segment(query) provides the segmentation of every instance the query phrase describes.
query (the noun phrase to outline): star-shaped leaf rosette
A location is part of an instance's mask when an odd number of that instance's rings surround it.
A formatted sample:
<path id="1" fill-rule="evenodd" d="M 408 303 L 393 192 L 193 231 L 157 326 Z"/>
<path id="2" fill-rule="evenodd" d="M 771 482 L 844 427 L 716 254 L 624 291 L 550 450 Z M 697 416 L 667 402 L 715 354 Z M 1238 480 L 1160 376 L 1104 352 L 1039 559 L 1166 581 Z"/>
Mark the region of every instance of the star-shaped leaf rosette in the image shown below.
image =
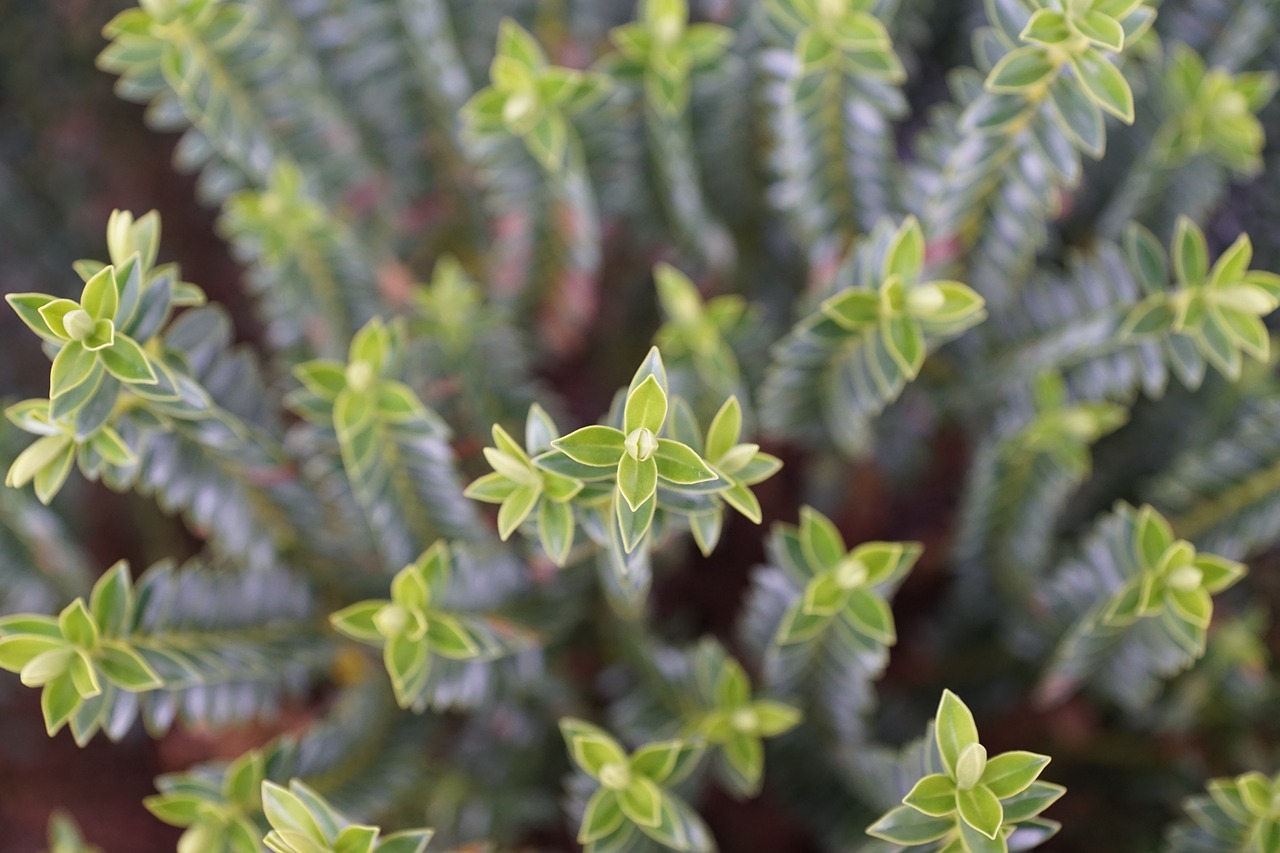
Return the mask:
<path id="1" fill-rule="evenodd" d="M 550 65 L 542 48 L 533 37 L 510 18 L 502 20 L 497 42 L 497 52 L 490 69 L 491 85 L 477 93 L 463 108 L 463 115 L 472 131 L 479 135 L 508 133 L 522 139 L 530 153 L 547 172 L 561 172 L 571 147 L 578 144 L 568 119 L 569 115 L 598 103 L 608 90 L 611 81 L 604 75 Z"/>
<path id="2" fill-rule="evenodd" d="M 699 487 L 705 492 L 723 485 L 715 471 L 694 449 L 680 441 L 660 435 L 667 424 L 669 407 L 666 374 L 660 353 L 654 347 L 633 379 L 624 402 L 621 429 L 605 425 L 586 426 L 551 442 L 554 453 L 540 455 L 534 461 L 552 471 L 584 481 L 613 480 L 613 511 L 626 553 L 633 551 L 652 525 L 658 505 L 659 483 L 676 488 Z"/>
<path id="3" fill-rule="evenodd" d="M 565 564 L 574 540 L 576 527 L 571 502 L 583 489 L 584 482 L 551 472 L 535 464 L 532 457 L 551 448 L 551 442 L 559 433 L 555 423 L 541 407 L 534 403 L 528 414 L 523 449 L 499 424 L 491 427 L 495 446 L 484 448 L 484 456 L 495 471 L 477 479 L 464 491 L 467 497 L 484 502 L 499 504 L 498 523 L 500 537 L 505 541 L 526 519 L 535 518 L 537 534 L 545 553 L 558 567 Z"/>
<path id="4" fill-rule="evenodd" d="M 615 27 L 608 35 L 619 51 L 607 62 L 610 73 L 623 79 L 638 78 L 642 79 L 648 105 L 673 115 L 683 113 L 689 102 L 691 72 L 711 70 L 733 42 L 733 30 L 714 24 L 688 24 L 689 10 L 686 0 L 641 0 L 638 22 Z"/>
<path id="5" fill-rule="evenodd" d="M 1201 640 L 1212 619 L 1213 608 L 1212 595 L 1231 587 L 1246 574 L 1245 564 L 1210 554 L 1200 554 L 1191 543 L 1175 538 L 1170 524 L 1150 506 L 1144 506 L 1137 513 L 1134 536 L 1134 545 L 1141 570 L 1111 600 L 1103 617 L 1105 624 L 1120 627 L 1129 625 L 1140 618 L 1158 615 L 1167 609 L 1176 618 L 1186 623 Z"/>
<path id="6" fill-rule="evenodd" d="M 704 748 L 700 741 L 676 739 L 647 744 L 629 754 L 604 730 L 579 719 L 565 718 L 560 721 L 560 728 L 573 762 L 599 786 L 587 802 L 577 839 L 589 853 L 626 850 L 637 830 L 670 849 L 692 853 L 713 853 L 715 846 L 711 834 L 697 813 L 668 788 L 686 778 L 701 760 Z"/>
<path id="7" fill-rule="evenodd" d="M 853 288 L 841 291 L 825 300 L 821 306 L 821 312 L 852 336 L 864 336 L 868 347 L 884 350 L 891 362 L 881 368 L 886 374 L 881 381 L 887 385 L 909 381 L 917 376 L 928 352 L 930 342 L 954 337 L 985 319 L 984 300 L 974 290 L 959 282 L 943 280 L 922 280 L 925 269 L 926 243 L 920 224 L 914 216 L 908 216 L 894 235 L 885 254 L 878 288 Z"/>
<path id="8" fill-rule="evenodd" d="M 1139 338 L 1173 334 L 1188 338 L 1205 359 L 1230 380 L 1240 378 L 1244 354 L 1265 363 L 1270 357 L 1270 335 L 1262 319 L 1280 307 L 1280 276 L 1272 272 L 1248 269 L 1254 255 L 1249 235 L 1241 235 L 1210 267 L 1207 241 L 1201 229 L 1186 216 L 1178 218 L 1172 245 L 1172 263 L 1176 284 L 1168 288 L 1168 261 L 1162 247 L 1146 230 L 1134 226 L 1130 238 L 1151 273 L 1143 278 L 1150 294 L 1131 309 L 1122 328 L 1122 334 Z"/>
<path id="9" fill-rule="evenodd" d="M 975 721 L 967 706 L 952 691 L 944 690 L 934 723 L 934 746 L 941 771 L 921 778 L 903 798 L 903 805 L 889 811 L 866 830 L 869 835 L 901 846 L 945 853 L 1008 853 L 1008 840 L 1015 830 L 1024 830 L 1038 842 L 1056 833 L 1058 825 L 1037 816 L 1066 791 L 1059 785 L 1037 781 L 1050 757 L 1026 751 L 1009 751 L 989 758 L 979 739 Z"/>
<path id="10" fill-rule="evenodd" d="M 340 814 L 323 798 L 300 780 L 294 779 L 287 788 L 269 781 L 262 782 L 261 799 L 264 813 L 271 827 L 263 842 L 272 853 L 424 853 L 434 833 L 431 829 L 404 830 L 383 836 L 380 827 L 353 823 Z"/>
<path id="11" fill-rule="evenodd" d="M 453 572 L 449 545 L 439 541 L 392 579 L 389 600 L 364 600 L 332 614 L 330 620 L 335 629 L 352 639 L 382 648 L 384 663 L 400 706 L 422 712 L 431 700 L 430 679 L 437 657 L 457 661 L 489 662 L 530 646 L 530 635 L 503 620 L 480 614 L 450 610 L 445 600 Z"/>

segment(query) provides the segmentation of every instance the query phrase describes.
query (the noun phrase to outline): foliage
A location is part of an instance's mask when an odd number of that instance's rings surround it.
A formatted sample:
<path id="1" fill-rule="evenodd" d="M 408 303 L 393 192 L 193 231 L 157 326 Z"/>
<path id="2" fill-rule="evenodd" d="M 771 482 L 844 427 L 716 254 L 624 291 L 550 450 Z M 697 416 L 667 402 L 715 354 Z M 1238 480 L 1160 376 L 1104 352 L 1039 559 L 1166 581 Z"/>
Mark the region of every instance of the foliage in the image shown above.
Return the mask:
<path id="1" fill-rule="evenodd" d="M 6 225 L 34 210 L 30 170 L 0 171 L 0 241 L 24 292 L 10 292 L 13 363 L 0 365 L 8 432 L 0 435 L 0 667 L 16 675 L 0 688 L 37 688 L 50 735 L 165 738 L 176 725 L 218 738 L 217 757 L 163 773 L 144 807 L 181 832 L 180 853 L 341 853 L 561 849 L 574 838 L 594 853 L 771 849 L 969 853 L 1034 849 L 1052 836 L 1072 850 L 1216 851 L 1280 851 L 1276 764 L 1272 553 L 1280 537 L 1280 398 L 1271 335 L 1280 292 L 1271 227 L 1242 204 L 1275 194 L 1277 4 L 1268 0 L 758 0 L 500 0 L 144 0 L 109 21 L 98 64 L 155 129 L 180 133 L 174 156 L 244 274 L 244 309 L 213 306 L 173 259 L 187 250 L 169 215 L 112 213 L 104 253 L 63 277 L 27 273 L 72 250 L 53 222 L 83 220 L 79 199 L 14 238 Z M 1050 754 L 1076 805 L 1064 827 L 1044 815 L 1066 788 L 1040 779 Z M 53 853 L 92 849 L 67 818 L 49 826 Z M 119 555 L 167 555 L 135 575 Z"/>

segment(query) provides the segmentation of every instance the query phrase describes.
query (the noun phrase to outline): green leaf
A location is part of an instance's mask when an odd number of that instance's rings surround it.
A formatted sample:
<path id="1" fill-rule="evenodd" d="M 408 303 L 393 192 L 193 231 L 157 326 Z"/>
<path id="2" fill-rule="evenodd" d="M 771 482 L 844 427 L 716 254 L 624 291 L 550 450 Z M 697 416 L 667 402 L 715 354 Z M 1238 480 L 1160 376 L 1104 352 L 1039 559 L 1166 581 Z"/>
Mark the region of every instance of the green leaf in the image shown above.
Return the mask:
<path id="1" fill-rule="evenodd" d="M 82 598 L 77 598 L 63 609 L 58 618 L 59 628 L 64 638 L 71 644 L 85 648 L 93 648 L 99 641 L 99 632 L 97 626 L 86 604 Z"/>
<path id="2" fill-rule="evenodd" d="M 810 581 L 805 588 L 803 599 L 803 610 L 807 614 L 825 617 L 833 616 L 843 608 L 850 594 L 849 590 L 844 589 L 838 582 L 834 572 L 825 572 Z"/>
<path id="3" fill-rule="evenodd" d="M 336 630 L 346 636 L 361 642 L 382 644 L 383 638 L 373 618 L 387 602 L 383 600 L 369 600 L 355 603 L 329 615 L 330 622 Z"/>
<path id="4" fill-rule="evenodd" d="M 1129 312 L 1118 334 L 1121 338 L 1167 334 L 1176 328 L 1177 314 L 1164 295 L 1156 294 L 1135 305 Z"/>
<path id="5" fill-rule="evenodd" d="M 506 500 L 517 488 L 518 485 L 499 472 L 492 472 L 473 481 L 464 491 L 464 496 L 470 499 L 493 504 L 499 504 Z"/>
<path id="6" fill-rule="evenodd" d="M 1178 282 L 1185 287 L 1195 287 L 1205 283 L 1208 275 L 1208 247 L 1203 233 L 1192 219 L 1180 215 L 1175 226 L 1175 232 L 1173 240 L 1173 257 L 1175 273 Z"/>
<path id="7" fill-rule="evenodd" d="M 834 569 L 846 555 L 845 543 L 835 525 L 825 516 L 808 506 L 802 506 L 799 513 L 800 517 L 799 531 L 802 551 L 812 570 L 817 573 Z"/>
<path id="8" fill-rule="evenodd" d="M 909 215 L 897 230 L 886 251 L 882 272 L 882 277 L 886 279 L 893 275 L 899 275 L 904 281 L 913 282 L 924 265 L 926 245 L 922 229 L 915 216 Z"/>
<path id="9" fill-rule="evenodd" d="M 1057 45 L 1069 40 L 1072 36 L 1064 14 L 1056 10 L 1044 8 L 1037 10 L 1031 17 L 1019 36 L 1021 40 L 1046 45 Z"/>
<path id="10" fill-rule="evenodd" d="M 779 646 L 783 646 L 808 641 L 821 634 L 830 623 L 832 616 L 806 612 L 802 601 L 797 601 L 789 608 L 779 625 L 775 641 Z"/>
<path id="11" fill-rule="evenodd" d="M 44 687 L 41 698 L 42 713 L 46 724 L 46 730 L 50 737 L 54 736 L 66 723 L 79 706 L 82 700 L 69 674 L 65 674 L 49 681 Z"/>
<path id="12" fill-rule="evenodd" d="M 572 507 L 567 503 L 556 502 L 551 500 L 543 500 L 539 506 L 537 521 L 537 528 L 541 544 L 548 557 L 558 566 L 564 566 L 568 558 L 574 539 L 575 525 Z"/>
<path id="13" fill-rule="evenodd" d="M 47 302 L 38 309 L 40 315 L 55 337 L 62 341 L 69 340 L 71 336 L 64 322 L 67 315 L 74 311 L 81 310 L 79 304 L 69 299 L 54 299 Z"/>
<path id="14" fill-rule="evenodd" d="M 1153 570 L 1158 566 L 1166 553 L 1173 545 L 1175 541 L 1173 531 L 1168 522 L 1149 505 L 1145 505 L 1139 510 L 1135 524 L 1135 535 L 1139 556 L 1145 568 Z"/>
<path id="15" fill-rule="evenodd" d="M 698 743 L 682 739 L 673 739 L 648 744 L 637 750 L 630 759 L 631 770 L 648 778 L 660 785 L 671 785 L 680 782 L 692 772 L 702 755 L 703 747 Z"/>
<path id="16" fill-rule="evenodd" d="M 891 609 L 884 599 L 867 589 L 854 589 L 850 593 L 844 608 L 844 612 L 850 623 L 860 632 L 886 646 L 896 644 L 896 632 Z"/>
<path id="17" fill-rule="evenodd" d="M 142 692 L 161 688 L 164 684 L 154 669 L 133 649 L 119 641 L 107 641 L 100 646 L 95 655 L 95 663 L 107 679 L 126 691 L 135 692 Z"/>
<path id="18" fill-rule="evenodd" d="M 1024 46 L 1010 51 L 993 67 L 986 80 L 985 87 L 989 92 L 1020 92 L 1049 80 L 1056 72 L 1056 68 L 1042 48 L 1033 46 Z"/>
<path id="19" fill-rule="evenodd" d="M 99 356 L 106 370 L 124 383 L 146 385 L 157 384 L 158 379 L 144 351 L 132 338 L 122 334 L 117 334 L 112 345 L 99 351 Z"/>
<path id="20" fill-rule="evenodd" d="M 758 790 L 764 771 L 764 754 L 763 745 L 758 736 L 742 733 L 736 733 L 724 744 L 723 753 L 725 759 L 739 776 L 746 782 L 749 790 Z"/>
<path id="21" fill-rule="evenodd" d="M 190 826 L 197 821 L 202 806 L 206 803 L 205 799 L 194 794 L 174 792 L 167 792 L 162 794 L 149 796 L 143 799 L 143 806 L 164 823 L 178 827 Z"/>
<path id="22" fill-rule="evenodd" d="M 742 408 L 736 396 L 731 396 L 722 405 L 713 419 L 707 433 L 706 446 L 706 457 L 716 463 L 738 443 L 742 427 Z"/>
<path id="23" fill-rule="evenodd" d="M 1127 583 L 1109 602 L 1103 616 L 1103 623 L 1119 627 L 1123 627 L 1131 624 L 1146 612 L 1151 588 L 1149 580 L 1138 578 Z"/>
<path id="24" fill-rule="evenodd" d="M 1200 628 L 1207 628 L 1212 620 L 1213 603 L 1209 592 L 1201 588 L 1186 590 L 1167 588 L 1165 592 L 1165 601 L 1181 618 Z"/>
<path id="25" fill-rule="evenodd" d="M 362 825 L 349 825 L 340 832 L 333 846 L 333 853 L 373 853 L 375 841 L 380 833 L 379 827 Z"/>
<path id="26" fill-rule="evenodd" d="M 959 829 L 961 842 L 959 849 L 968 853 L 1007 853 L 1008 848 L 1006 840 L 1002 834 L 998 834 L 994 837 L 990 837 L 965 821 L 961 820 L 957 824 Z"/>
<path id="27" fill-rule="evenodd" d="M 599 780 L 601 770 L 606 766 L 615 764 L 628 765 L 628 759 L 621 747 L 610 735 L 600 728 L 580 719 L 572 718 L 562 718 L 558 724 L 572 759 L 582 770 L 595 779 Z"/>
<path id="28" fill-rule="evenodd" d="M 736 510 L 752 522 L 758 524 L 762 522 L 762 510 L 756 497 L 747 486 L 739 482 L 734 482 L 729 487 L 720 493 L 721 497 Z"/>
<path id="29" fill-rule="evenodd" d="M 635 512 L 640 506 L 653 497 L 656 491 L 659 468 L 656 456 L 639 462 L 629 454 L 624 454 L 619 462 L 617 488 L 631 510 Z"/>
<path id="30" fill-rule="evenodd" d="M 848 289 L 840 292 L 824 300 L 820 307 L 821 312 L 843 328 L 850 331 L 858 331 L 878 322 L 881 309 L 879 295 L 875 291 L 860 289 Z"/>
<path id="31" fill-rule="evenodd" d="M 505 542 L 511 535 L 529 515 L 537 503 L 540 495 L 539 489 L 532 486 L 523 485 L 514 489 L 507 498 L 503 501 L 499 510 L 497 522 L 500 538 Z"/>
<path id="32" fill-rule="evenodd" d="M 615 493 L 614 509 L 624 550 L 628 554 L 633 552 L 652 525 L 657 503 L 656 493 L 633 511 L 620 493 Z"/>
<path id="33" fill-rule="evenodd" d="M 444 657 L 463 660 L 476 657 L 480 650 L 480 645 L 459 619 L 434 612 L 429 615 L 427 626 L 427 638 L 431 651 Z"/>
<path id="34" fill-rule="evenodd" d="M 979 742 L 977 729 L 972 714 L 964 703 L 951 690 L 944 690 L 936 715 L 935 728 L 935 737 L 942 761 L 949 774 L 954 776 L 960 753 L 968 746 Z"/>
<path id="35" fill-rule="evenodd" d="M 1027 789 L 1038 777 L 1050 760 L 1049 756 L 1023 751 L 1010 751 L 998 755 L 988 760 L 980 781 L 1000 799 L 1009 798 Z"/>
<path id="36" fill-rule="evenodd" d="M 956 795 L 956 804 L 958 812 L 963 821 L 989 838 L 996 839 L 1003 821 L 1003 810 L 999 800 L 993 792 L 984 785 L 980 784 L 968 790 L 960 789 Z"/>
<path id="37" fill-rule="evenodd" d="M 401 831 L 386 835 L 376 848 L 376 853 L 424 853 L 435 832 L 429 829 L 414 829 Z"/>
<path id="38" fill-rule="evenodd" d="M 584 845 L 613 833 L 623 824 L 624 818 L 616 791 L 602 788 L 596 791 L 588 801 L 577 837 L 578 842 Z"/>
<path id="39" fill-rule="evenodd" d="M 771 737 L 779 735 L 793 728 L 800 723 L 802 716 L 800 710 L 780 702 L 769 700 L 761 700 L 752 704 L 751 708 L 757 719 L 756 734 L 765 737 Z"/>
<path id="40" fill-rule="evenodd" d="M 903 803 L 926 815 L 940 817 L 952 814 L 956 809 L 956 785 L 946 774 L 932 774 L 920 779 L 903 799 Z"/>
<path id="41" fill-rule="evenodd" d="M 54 301 L 54 297 L 36 293 L 12 293 L 5 296 L 6 300 L 23 322 L 42 339 L 53 342 L 60 342 L 64 340 L 64 336 L 56 334 L 42 315 L 40 309 Z"/>
<path id="42" fill-rule="evenodd" d="M 60 637 L 14 634 L 0 637 L 0 668 L 17 673 L 35 658 L 47 652 L 65 648 L 66 644 Z"/>
<path id="43" fill-rule="evenodd" d="M 680 485 L 690 485 L 714 481 L 719 477 L 696 452 L 687 446 L 671 439 L 660 438 L 653 458 L 656 462 L 657 475 L 664 480 Z M 620 480 L 622 465 L 620 464 Z"/>
<path id="44" fill-rule="evenodd" d="M 552 442 L 553 446 L 574 461 L 591 467 L 616 467 L 625 451 L 625 433 L 611 427 L 594 425 L 584 427 Z"/>
<path id="45" fill-rule="evenodd" d="M 80 307 L 96 320 L 114 320 L 119 302 L 119 292 L 113 268 L 108 266 L 100 270 L 87 281 L 83 289 L 80 300 Z"/>
<path id="46" fill-rule="evenodd" d="M 912 317 L 903 315 L 882 318 L 880 326 L 886 348 L 892 358 L 908 379 L 913 379 L 918 374 L 926 356 L 926 345 L 920 324 Z"/>
<path id="47" fill-rule="evenodd" d="M 407 707 L 414 702 L 429 673 L 430 662 L 427 644 L 422 641 L 411 639 L 401 633 L 388 639 L 383 649 L 383 659 L 399 703 L 403 707 Z"/>
<path id="48" fill-rule="evenodd" d="M 231 763 L 224 774 L 222 789 L 223 796 L 231 803 L 250 805 L 255 807 L 260 795 L 261 783 L 265 775 L 265 762 L 262 752 L 257 749 L 252 749 L 242 755 Z"/>
<path id="49" fill-rule="evenodd" d="M 985 317 L 985 301 L 977 292 L 963 283 L 953 281 L 939 280 L 925 283 L 913 289 L 912 294 L 930 287 L 941 299 L 932 299 L 927 307 L 918 308 L 913 314 L 926 330 L 939 334 L 956 334 L 975 325 Z"/>
<path id="50" fill-rule="evenodd" d="M 668 405 L 667 396 L 655 377 L 651 375 L 644 379 L 639 386 L 629 393 L 626 399 L 624 411 L 624 433 L 629 434 L 635 430 L 644 428 L 654 433 L 658 433 L 666 419 Z"/>
<path id="51" fill-rule="evenodd" d="M 867 835 L 895 844 L 906 846 L 923 844 L 940 839 L 954 828 L 954 819 L 934 817 L 922 813 L 908 806 L 899 806 L 888 812 L 866 830 Z"/>
<path id="52" fill-rule="evenodd" d="M 388 423 L 396 424 L 405 423 L 423 416 L 426 409 L 412 389 L 400 382 L 392 380 L 383 380 L 377 384 L 376 395 L 376 405 L 380 419 Z"/>
<path id="53" fill-rule="evenodd" d="M 280 832 L 294 832 L 319 845 L 327 846 L 327 840 L 315 818 L 300 798 L 294 793 L 268 780 L 263 782 L 261 791 L 263 811 L 271 827 Z"/>
<path id="54" fill-rule="evenodd" d="M 661 821 L 661 807 L 662 793 L 654 781 L 644 776 L 633 776 L 631 782 L 618 793 L 619 804 L 626 817 L 642 827 L 657 827 Z"/>
<path id="55" fill-rule="evenodd" d="M 1014 824 L 1034 817 L 1042 812 L 1065 793 L 1065 787 L 1037 780 L 1021 793 L 1009 798 L 1002 804 L 1004 809 L 1004 823 Z"/>
<path id="56" fill-rule="evenodd" d="M 1246 568 L 1244 564 L 1211 554 L 1200 554 L 1194 559 L 1193 565 L 1202 572 L 1202 587 L 1209 593 L 1216 594 L 1230 587 L 1243 577 L 1246 572 Z"/>
<path id="57" fill-rule="evenodd" d="M 1118 20 L 1104 13 L 1092 10 L 1072 15 L 1068 20 L 1071 27 L 1076 33 L 1098 47 L 1117 52 L 1123 49 L 1125 41 L 1125 32 Z"/>
<path id="58" fill-rule="evenodd" d="M 34 474 L 33 481 L 34 490 L 38 500 L 47 505 L 59 491 L 69 475 L 75 456 L 75 445 L 68 437 L 62 437 L 63 441 L 58 453 Z"/>
<path id="59" fill-rule="evenodd" d="M 50 381 L 50 397 L 55 400 L 81 385 L 88 379 L 98 360 L 96 354 L 87 350 L 81 342 L 71 341 L 64 346 L 53 360 Z"/>
<path id="60" fill-rule="evenodd" d="M 57 464 L 61 458 L 74 450 L 73 441 L 67 436 L 59 434 L 46 436 L 38 439 L 21 452 L 9 468 L 6 478 L 6 485 L 15 488 L 22 488 L 40 472 Z"/>
<path id="61" fill-rule="evenodd" d="M 1120 70 L 1094 48 L 1072 58 L 1071 62 L 1072 68 L 1085 93 L 1095 104 L 1128 124 L 1132 124 L 1134 119 L 1134 103 L 1132 91 Z"/>

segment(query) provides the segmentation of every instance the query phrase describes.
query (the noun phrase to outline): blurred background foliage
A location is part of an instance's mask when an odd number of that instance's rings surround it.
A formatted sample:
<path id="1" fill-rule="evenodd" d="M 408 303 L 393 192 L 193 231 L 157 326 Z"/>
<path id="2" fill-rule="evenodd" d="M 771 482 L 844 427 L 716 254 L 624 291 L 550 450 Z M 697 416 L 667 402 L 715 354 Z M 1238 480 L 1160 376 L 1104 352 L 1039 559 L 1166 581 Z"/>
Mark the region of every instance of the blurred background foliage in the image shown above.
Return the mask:
<path id="1" fill-rule="evenodd" d="M 103 26 L 129 3 L 107 0 L 17 1 L 5 6 L 0 34 L 0 290 L 76 296 L 80 283 L 68 268 L 71 259 L 101 256 L 102 227 L 112 209 L 160 210 L 164 221 L 163 260 L 174 260 L 232 315 L 234 340 L 256 346 L 274 334 L 258 325 L 247 294 L 254 288 L 220 236 L 215 208 L 194 201 L 210 189 L 172 165 L 178 133 L 154 133 L 143 123 L 145 109 L 112 94 L 113 77 L 94 68 Z M 1120 713 L 1080 697 L 1044 712 L 1018 702 L 980 723 L 995 749 L 1026 746 L 1054 755 L 1052 777 L 1073 792 L 1054 809 L 1067 831 L 1046 850 L 1081 851 L 1156 849 L 1151 831 L 1176 817 L 1169 805 L 1201 788 L 1203 774 L 1230 775 L 1237 757 L 1256 747 L 1275 753 L 1277 691 L 1266 661 L 1280 650 L 1280 632 L 1265 615 L 1280 606 L 1280 552 L 1252 559 L 1254 601 L 1218 635 L 1203 663 L 1171 685 L 1157 734 L 1116 724 Z M 138 732 L 116 745 L 99 739 L 79 751 L 66 736 L 45 738 L 34 694 L 0 678 L 0 852 L 28 853 L 44 846 L 48 814 L 59 803 L 74 813 L 88 837 L 107 851 L 138 853 L 171 849 L 178 832 L 157 822 L 140 805 L 155 776 L 213 758 L 232 758 L 274 734 L 307 723 L 315 703 L 297 699 L 270 728 L 250 726 L 216 733 L 179 727 L 154 742 Z M 980 681 L 990 660 L 979 645 L 961 657 L 942 655 L 935 641 L 947 577 L 938 554 L 949 540 L 969 450 L 960 436 L 943 430 L 928 447 L 916 446 L 909 430 L 884 437 L 880 452 L 898 480 L 867 464 L 854 467 L 850 486 L 827 480 L 828 490 L 845 491 L 840 525 L 856 543 L 872 536 L 924 541 L 924 558 L 895 601 L 899 637 L 882 688 L 878 735 L 893 743 L 917 736 L 923 722 L 917 710 L 941 683 Z M 132 493 L 119 495 L 74 476 L 52 511 L 0 491 L 0 516 L 29 527 L 65 528 L 65 552 L 31 554 L 0 526 L 0 611 L 48 610 L 86 589 L 94 574 L 123 556 L 138 566 L 195 555 L 199 545 L 178 521 Z M 662 317 L 645 289 L 627 285 L 585 333 L 595 345 L 549 361 L 536 380 L 558 386 L 575 415 L 593 418 L 643 353 Z M 970 60 L 968 34 L 984 13 L 980 1 L 902 0 L 904 26 L 895 43 L 912 72 L 903 94 L 912 117 L 879 143 L 904 151 L 933 106 L 947 99 L 945 71 Z M 404 194 L 392 208 L 402 221 L 368 225 L 389 230 L 404 266 L 382 265 L 372 271 L 381 286 L 427 279 L 442 245 L 466 259 L 487 248 L 432 225 L 465 220 L 466 212 L 433 209 L 433 188 L 411 184 L 367 187 L 343 200 L 357 209 L 380 211 L 384 193 Z M 677 610 L 692 628 L 729 636 L 753 565 L 765 559 L 760 536 L 729 536 L 709 565 L 671 572 L 655 591 L 658 609 Z M 1205 202 L 1189 174 L 1185 191 L 1202 206 L 1213 257 L 1244 231 L 1254 237 L 1254 268 L 1280 270 L 1280 145 L 1266 148 L 1264 170 Z M 1158 25 L 1220 62 L 1280 70 L 1280 44 L 1271 25 L 1250 27 L 1246 11 L 1267 5 L 1226 0 L 1165 0 Z M 718 136 L 704 129 L 696 136 L 724 146 L 700 159 L 727 165 L 701 176 L 714 208 L 677 211 L 671 228 L 749 233 L 768 217 L 759 187 L 725 182 L 762 180 L 761 148 L 751 135 Z M 581 67 L 601 52 L 602 33 L 633 18 L 631 3 L 526 0 L 505 4 L 555 42 L 557 61 Z M 1088 240 L 1106 199 L 1091 195 L 1126 183 L 1155 131 L 1140 91 L 1136 130 L 1111 134 L 1107 159 L 1086 162 L 1084 188 L 1060 219 L 1065 238 Z M 771 795 L 747 808 L 721 795 L 703 806 L 726 851 L 808 849 L 804 834 Z M 793 296 L 789 277 L 802 266 L 795 247 L 743 242 L 737 262 L 771 329 L 781 332 L 791 318 L 779 310 Z M 1099 441 L 1093 465 L 1098 476 L 1066 509 L 1066 532 L 1085 531 L 1101 496 L 1131 491 L 1121 480 L 1156 466 L 1121 435 Z M 48 366 L 12 311 L 0 311 L 0 397 L 6 401 L 44 394 Z M 1239 411 L 1228 390 L 1197 398 L 1175 388 L 1163 401 L 1137 404 L 1133 423 L 1162 426 L 1181 407 L 1209 403 L 1199 417 L 1168 426 L 1184 447 Z M 693 95 L 695 120 L 734 126 L 745 106 L 712 81 Z M 774 771 L 794 783 L 784 797 L 794 806 L 821 799 L 823 778 L 806 778 L 794 753 Z M 793 473 L 761 491 L 766 520 L 794 521 Z M 631 253 L 639 242 L 606 241 L 605 278 L 649 274 Z M 463 44 L 472 80 L 484 81 L 491 44 L 477 40 Z M 744 11 L 734 0 L 709 0 L 694 6 L 704 18 L 734 22 Z M 40 568 L 48 588 L 4 581 L 18 566 Z M 0 466 L 6 467 L 23 442 L 7 425 L 0 433 Z M 1273 100 L 1260 115 L 1269 140 L 1280 139 L 1280 101 Z M 372 125 L 394 124 L 397 106 L 365 101 Z M 625 185 L 597 195 L 602 208 L 645 195 Z M 608 150 L 626 142 L 597 127 L 583 144 Z M 726 262 L 718 235 L 700 260 L 710 272 Z M 458 3 L 457 15 L 497 19 L 489 5 Z M 807 455 L 800 444 L 775 448 L 802 471 Z M 332 36 L 335 53 L 364 37 L 355 28 Z M 591 176 L 606 187 L 621 171 Z M 467 204 L 467 187 L 448 188 Z M 492 418 L 477 416 L 476 436 Z M 1013 684 L 994 680 L 996 694 Z M 459 154 L 441 149 L 441 163 Z M 523 276 L 517 256 L 510 274 Z"/>

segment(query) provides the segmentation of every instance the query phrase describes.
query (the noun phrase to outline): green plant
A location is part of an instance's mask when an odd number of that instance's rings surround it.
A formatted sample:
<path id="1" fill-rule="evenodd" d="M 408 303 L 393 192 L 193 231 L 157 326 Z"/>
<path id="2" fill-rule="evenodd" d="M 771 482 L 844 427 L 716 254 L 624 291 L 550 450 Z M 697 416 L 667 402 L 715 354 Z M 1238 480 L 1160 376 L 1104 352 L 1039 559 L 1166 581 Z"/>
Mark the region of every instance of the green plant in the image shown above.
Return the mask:
<path id="1" fill-rule="evenodd" d="M 145 808 L 181 833 L 180 853 L 420 853 L 425 849 L 568 849 L 570 838 L 594 853 L 784 849 L 982 853 L 1033 849 L 1060 832 L 1061 850 L 1277 851 L 1275 678 L 1268 665 L 1269 573 L 1280 534 L 1280 398 L 1269 325 L 1280 302 L 1270 222 L 1239 234 L 1235 180 L 1274 181 L 1274 72 L 1280 8 L 1267 0 L 1135 0 L 859 0 L 458 2 L 454 0 L 144 0 L 109 22 L 99 64 L 157 128 L 181 133 L 175 154 L 244 271 L 252 317 L 232 316 L 184 278 L 156 213 L 111 215 L 104 259 L 5 297 L 29 335 L 12 347 L 51 362 L 49 382 L 3 385 L 11 430 L 0 435 L 8 487 L 0 496 L 0 667 L 39 690 L 47 732 L 124 740 L 139 722 L 156 739 L 180 726 L 256 739 L 159 777 Z M 103 497 L 82 479 L 155 501 L 135 537 L 139 555 L 174 550 L 176 515 L 200 553 L 140 570 L 77 543 L 83 520 Z M 87 846 L 62 817 L 49 828 L 54 853 Z M 1068 787 L 1080 796 L 1066 827 L 1043 815 Z M 945 94 L 930 83 L 952 57 Z"/>

